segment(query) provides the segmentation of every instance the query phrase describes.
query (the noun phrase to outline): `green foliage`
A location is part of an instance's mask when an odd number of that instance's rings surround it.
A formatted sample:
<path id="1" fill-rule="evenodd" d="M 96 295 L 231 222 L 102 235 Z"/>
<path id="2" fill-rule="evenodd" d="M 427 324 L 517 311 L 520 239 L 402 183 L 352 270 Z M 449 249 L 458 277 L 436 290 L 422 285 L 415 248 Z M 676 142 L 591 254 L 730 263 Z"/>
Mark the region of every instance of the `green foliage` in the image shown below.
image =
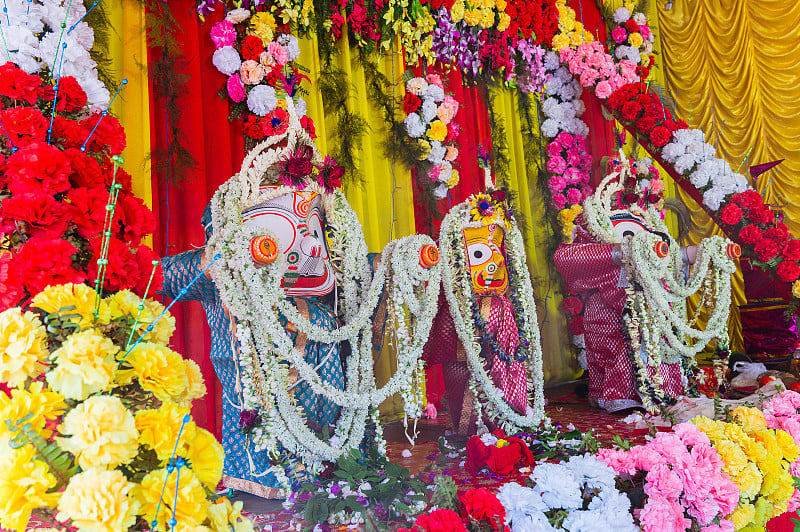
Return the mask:
<path id="1" fill-rule="evenodd" d="M 584 433 L 577 429 L 561 432 L 554 426 L 541 428 L 526 435 L 522 435 L 537 460 L 545 460 L 566 459 L 577 454 L 596 453 L 600 446 L 592 430 Z"/>
<path id="2" fill-rule="evenodd" d="M 376 449 L 371 448 L 366 457 L 357 450 L 353 450 L 339 459 L 330 479 L 316 483 L 306 482 L 301 484 L 300 499 L 294 509 L 302 513 L 307 523 L 324 523 L 333 515 L 343 511 L 349 515 L 357 514 L 374 530 L 388 530 L 390 522 L 405 521 L 419 512 L 419 508 L 423 508 L 430 494 L 428 489 L 422 481 L 410 475 L 408 469 L 388 461 L 385 456 L 379 455 Z M 340 486 L 343 480 L 348 489 L 333 498 L 329 497 L 332 488 Z M 360 494 L 343 496 L 348 490 Z M 312 494 L 310 498 L 303 500 L 302 494 Z"/>
<path id="3" fill-rule="evenodd" d="M 36 431 L 30 421 L 35 414 L 31 412 L 16 420 L 12 419 L 5 419 L 6 427 L 13 435 L 8 444 L 12 449 L 17 449 L 27 445 L 33 446 L 39 459 L 48 465 L 50 471 L 56 478 L 58 482 L 53 491 L 58 491 L 65 487 L 71 477 L 78 473 L 79 468 L 71 454 L 63 451 L 55 441 L 49 441 Z"/>
<path id="4" fill-rule="evenodd" d="M 81 315 L 74 312 L 77 308 L 73 305 L 69 305 L 61 308 L 55 312 L 46 314 L 42 316 L 42 321 L 45 327 L 48 337 L 49 346 L 51 350 L 58 347 L 65 341 L 67 337 L 80 330 L 79 322 L 81 319 Z"/>
<path id="5" fill-rule="evenodd" d="M 458 511 L 458 487 L 451 476 L 443 475 L 436 475 L 434 482 L 434 490 L 431 499 L 431 504 L 439 508 L 443 508 Z"/>
<path id="6" fill-rule="evenodd" d="M 631 448 L 631 442 L 626 439 L 621 438 L 619 435 L 613 435 L 612 441 L 618 448 L 626 451 Z"/>

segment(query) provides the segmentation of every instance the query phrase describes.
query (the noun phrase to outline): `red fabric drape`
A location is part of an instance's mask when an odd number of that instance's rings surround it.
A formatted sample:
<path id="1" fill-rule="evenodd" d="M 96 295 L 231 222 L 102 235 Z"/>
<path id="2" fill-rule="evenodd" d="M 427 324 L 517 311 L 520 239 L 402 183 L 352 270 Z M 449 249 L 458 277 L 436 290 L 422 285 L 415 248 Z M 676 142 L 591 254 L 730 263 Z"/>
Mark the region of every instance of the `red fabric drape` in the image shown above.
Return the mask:
<path id="1" fill-rule="evenodd" d="M 181 111 L 178 122 L 184 145 L 197 161 L 196 167 L 186 176 L 158 176 L 153 183 L 153 209 L 159 228 L 154 237 L 155 250 L 162 255 L 175 254 L 203 245 L 205 235 L 199 221 L 205 206 L 219 185 L 237 172 L 244 156 L 243 138 L 236 123 L 231 124 L 228 119 L 228 103 L 217 94 L 225 79 L 212 64 L 213 45 L 208 35 L 211 27 L 224 13 L 213 14 L 205 23 L 198 22 L 193 2 L 185 1 L 169 3 L 181 32 L 182 53 L 189 61 L 184 70 L 190 77 L 186 93 L 177 101 Z M 194 403 L 193 415 L 198 425 L 209 430 L 219 437 L 221 429 L 221 391 L 209 358 L 210 336 L 204 312 L 198 302 L 177 303 L 170 311 L 176 319 L 177 329 L 171 343 L 172 349 L 200 364 L 208 391 L 207 395 Z M 163 101 L 152 98 L 155 92 L 151 76 L 151 139 L 153 150 L 166 150 L 169 137 L 169 117 Z M 161 57 L 161 50 L 150 48 L 149 53 L 150 72 L 156 72 L 152 67 Z"/>

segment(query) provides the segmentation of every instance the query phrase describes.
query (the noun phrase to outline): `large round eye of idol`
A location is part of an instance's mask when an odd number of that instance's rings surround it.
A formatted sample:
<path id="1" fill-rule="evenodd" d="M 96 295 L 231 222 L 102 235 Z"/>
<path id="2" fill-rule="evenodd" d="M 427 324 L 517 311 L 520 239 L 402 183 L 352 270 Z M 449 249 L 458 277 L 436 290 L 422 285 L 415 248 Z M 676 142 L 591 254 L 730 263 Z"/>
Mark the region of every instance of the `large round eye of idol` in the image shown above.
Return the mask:
<path id="1" fill-rule="evenodd" d="M 332 291 L 335 280 L 328 256 L 322 213 L 322 199 L 318 194 L 304 191 L 295 191 L 278 196 L 248 209 L 243 212 L 243 221 L 245 226 L 267 229 L 276 236 L 280 252 L 284 255 L 286 268 L 282 282 L 285 292 L 291 296 L 301 295 L 306 296 L 323 295 Z"/>
<path id="2" fill-rule="evenodd" d="M 484 242 L 478 242 L 467 245 L 469 265 L 473 266 L 478 266 L 484 264 L 490 260 L 494 252 L 488 244 Z"/>
<path id="3" fill-rule="evenodd" d="M 503 294 L 508 287 L 508 275 L 502 248 L 505 234 L 500 226 L 492 225 L 465 229 L 464 234 L 468 261 L 473 288 L 476 294 Z"/>
<path id="4" fill-rule="evenodd" d="M 669 237 L 663 233 L 650 228 L 641 218 L 628 213 L 613 215 L 611 219 L 615 232 L 619 241 L 621 241 L 628 237 L 632 237 L 643 231 L 648 231 L 659 236 L 664 241 L 669 242 Z"/>

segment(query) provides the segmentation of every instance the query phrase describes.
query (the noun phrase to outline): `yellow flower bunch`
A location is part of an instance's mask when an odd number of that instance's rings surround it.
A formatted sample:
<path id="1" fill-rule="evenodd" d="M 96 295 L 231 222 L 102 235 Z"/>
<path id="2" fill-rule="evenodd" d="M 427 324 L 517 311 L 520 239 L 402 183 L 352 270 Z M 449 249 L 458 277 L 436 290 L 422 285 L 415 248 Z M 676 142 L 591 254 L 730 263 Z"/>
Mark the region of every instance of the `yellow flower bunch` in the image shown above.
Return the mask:
<path id="1" fill-rule="evenodd" d="M 188 385 L 186 366 L 184 359 L 177 353 L 162 345 L 148 342 L 141 342 L 128 353 L 125 362 L 131 366 L 131 370 L 121 370 L 117 372 L 117 379 L 120 384 L 128 384 L 135 375 L 144 390 L 152 393 L 161 401 L 179 401 L 186 397 Z"/>
<path id="2" fill-rule="evenodd" d="M 248 30 L 248 34 L 260 38 L 265 47 L 273 40 L 276 27 L 276 22 L 274 16 L 268 12 L 258 12 L 251 17 Z"/>
<path id="3" fill-rule="evenodd" d="M 232 505 L 229 499 L 222 497 L 208 508 L 208 512 L 212 528 L 217 532 L 229 532 L 229 524 L 233 525 L 234 532 L 253 532 L 252 522 L 241 515 L 243 504 L 240 500 Z"/>
<path id="4" fill-rule="evenodd" d="M 580 204 L 574 204 L 568 208 L 562 209 L 558 214 L 559 221 L 561 224 L 563 234 L 567 241 L 571 241 L 573 230 L 575 226 L 574 221 L 577 216 L 584 210 Z"/>
<path id="5" fill-rule="evenodd" d="M 0 313 L 0 382 L 4 382 L 11 386 L 16 386 L 23 383 L 26 379 L 39 373 L 38 363 L 47 357 L 46 334 L 44 327 L 38 317 L 31 312 L 24 313 L 18 308 L 11 308 Z"/>
<path id="6" fill-rule="evenodd" d="M 114 357 L 120 349 L 112 341 L 93 329 L 89 329 L 69 336 L 60 348 L 53 352 L 52 356 L 55 363 L 51 370 L 47 373 L 47 380 L 53 390 L 70 399 L 83 400 L 95 393 L 108 391 L 113 384 L 114 371 L 116 366 Z"/>
<path id="7" fill-rule="evenodd" d="M 175 318 L 168 312 L 161 317 L 155 324 L 152 331 L 145 334 L 147 327 L 155 321 L 164 311 L 165 307 L 157 301 L 150 299 L 143 299 L 129 290 L 124 290 L 107 297 L 104 301 L 107 311 L 107 318 L 101 322 L 107 325 L 115 320 L 127 319 L 131 325 L 136 322 L 137 327 L 134 333 L 134 341 L 144 334 L 143 340 L 156 343 L 167 344 L 175 330 Z"/>
<path id="8" fill-rule="evenodd" d="M 589 43 L 593 41 L 595 37 L 589 31 L 585 29 L 582 23 L 576 19 L 576 14 L 574 10 L 566 5 L 566 0 L 557 0 L 556 5 L 558 12 L 559 28 L 559 32 L 554 36 L 552 41 L 553 49 L 557 51 L 565 47 L 576 47 L 583 43 Z"/>
<path id="9" fill-rule="evenodd" d="M 125 530 L 135 524 L 139 503 L 131 494 L 135 484 L 127 480 L 120 470 L 106 470 L 99 468 L 91 468 L 72 477 L 58 504 L 58 519 L 64 521 L 71 519 L 73 524 L 81 530 Z"/>
<path id="10" fill-rule="evenodd" d="M 142 514 L 149 524 L 157 519 L 159 528 L 165 531 L 169 528 L 167 524 L 174 514 L 177 522 L 176 527 L 181 529 L 200 525 L 207 519 L 210 504 L 206 498 L 205 489 L 200 481 L 190 468 L 181 468 L 180 473 L 180 483 L 175 482 L 179 470 L 175 469 L 168 473 L 165 467 L 147 474 L 135 490 L 136 496 L 141 505 Z"/>
<path id="11" fill-rule="evenodd" d="M 39 433 L 44 438 L 48 438 L 52 434 L 52 430 L 45 430 L 48 421 L 53 421 L 59 418 L 66 408 L 63 396 L 46 388 L 43 382 L 32 382 L 28 390 L 16 388 L 12 389 L 10 397 L 0 392 L 0 419 L 13 421 L 29 416 L 27 421 L 35 432 Z M 11 437 L 11 433 L 5 423 L 0 423 L 0 439 L 6 440 Z"/>
<path id="12" fill-rule="evenodd" d="M 25 530 L 33 510 L 39 507 L 53 506 L 59 499 L 60 493 L 48 493 L 56 484 L 56 480 L 45 463 L 39 460 L 35 448 L 30 444 L 17 449 L 11 449 L 6 443 L 0 446 L 0 469 L 3 473 L 0 477 L 0 523 L 3 527 L 21 532 Z"/>
<path id="13" fill-rule="evenodd" d="M 446 185 L 450 188 L 454 188 L 458 183 L 460 179 L 460 175 L 458 170 L 456 169 L 452 169 L 450 178 L 446 181 Z"/>
<path id="14" fill-rule="evenodd" d="M 431 122 L 427 134 L 430 139 L 441 142 L 446 138 L 448 131 L 447 127 L 442 121 L 437 119 Z"/>
<path id="15" fill-rule="evenodd" d="M 67 321 L 77 322 L 82 329 L 92 326 L 95 320 L 94 313 L 98 302 L 99 296 L 95 290 L 87 285 L 68 283 L 66 284 L 49 286 L 33 298 L 31 306 L 42 310 L 48 313 L 59 313 L 65 316 L 74 315 L 79 317 L 67 319 Z M 99 318 L 101 322 L 107 322 L 107 308 L 101 300 L 99 307 Z"/>
<path id="16" fill-rule="evenodd" d="M 793 297 L 800 299 L 800 279 L 797 279 L 792 285 L 792 293 Z"/>
<path id="17" fill-rule="evenodd" d="M 786 511 L 790 499 L 794 491 L 793 480 L 789 472 L 789 464 L 798 458 L 798 449 L 790 435 L 780 430 L 768 429 L 762 412 L 756 408 L 740 407 L 731 412 L 734 422 L 730 423 L 698 417 L 691 421 L 708 435 L 724 464 L 723 469 L 740 488 L 740 504 L 731 517 L 735 524 L 735 530 L 741 530 L 748 526 L 763 527 L 767 520 Z"/>
<path id="18" fill-rule="evenodd" d="M 506 226 L 506 216 L 505 209 L 502 202 L 496 202 L 487 193 L 480 193 L 471 197 L 470 202 L 470 217 L 472 221 L 480 222 L 484 225 L 497 224 L 502 226 Z"/>
<path id="19" fill-rule="evenodd" d="M 416 65 L 423 59 L 430 64 L 434 64 L 436 59 L 432 50 L 433 39 L 432 35 L 436 22 L 427 6 L 423 6 L 414 14 L 408 6 L 408 0 L 390 0 L 388 8 L 383 17 L 384 22 L 390 31 L 386 33 L 381 45 L 384 50 L 389 50 L 392 46 L 391 35 L 399 35 L 400 44 L 404 51 L 407 64 Z"/>

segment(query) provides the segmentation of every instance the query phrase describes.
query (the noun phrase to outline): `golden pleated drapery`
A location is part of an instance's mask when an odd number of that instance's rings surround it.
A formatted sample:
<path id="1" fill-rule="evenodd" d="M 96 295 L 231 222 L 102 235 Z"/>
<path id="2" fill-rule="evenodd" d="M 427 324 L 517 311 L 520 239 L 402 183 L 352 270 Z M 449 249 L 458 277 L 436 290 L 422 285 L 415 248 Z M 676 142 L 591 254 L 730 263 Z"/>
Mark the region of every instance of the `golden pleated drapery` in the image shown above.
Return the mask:
<path id="1" fill-rule="evenodd" d="M 770 171 L 751 184 L 761 192 L 767 202 L 787 204 L 785 222 L 795 236 L 800 235 L 800 182 L 795 178 L 800 170 L 800 11 L 800 3 L 781 0 L 762 0 L 755 2 L 744 0 L 676 0 L 671 11 L 659 10 L 667 82 L 675 96 L 679 115 L 694 128 L 703 128 L 711 142 L 717 146 L 717 155 L 726 159 L 735 170 L 742 162 L 740 172 L 745 174 L 749 165 L 785 158 L 778 171 Z M 693 209 L 693 219 L 698 228 L 690 236 L 693 242 L 720 231 L 703 211 Z M 734 284 L 734 304 L 744 304 L 742 277 L 738 272 Z M 741 338 L 737 312 L 732 312 L 731 336 Z M 690 205 L 692 200 L 682 193 L 681 198 Z"/>

